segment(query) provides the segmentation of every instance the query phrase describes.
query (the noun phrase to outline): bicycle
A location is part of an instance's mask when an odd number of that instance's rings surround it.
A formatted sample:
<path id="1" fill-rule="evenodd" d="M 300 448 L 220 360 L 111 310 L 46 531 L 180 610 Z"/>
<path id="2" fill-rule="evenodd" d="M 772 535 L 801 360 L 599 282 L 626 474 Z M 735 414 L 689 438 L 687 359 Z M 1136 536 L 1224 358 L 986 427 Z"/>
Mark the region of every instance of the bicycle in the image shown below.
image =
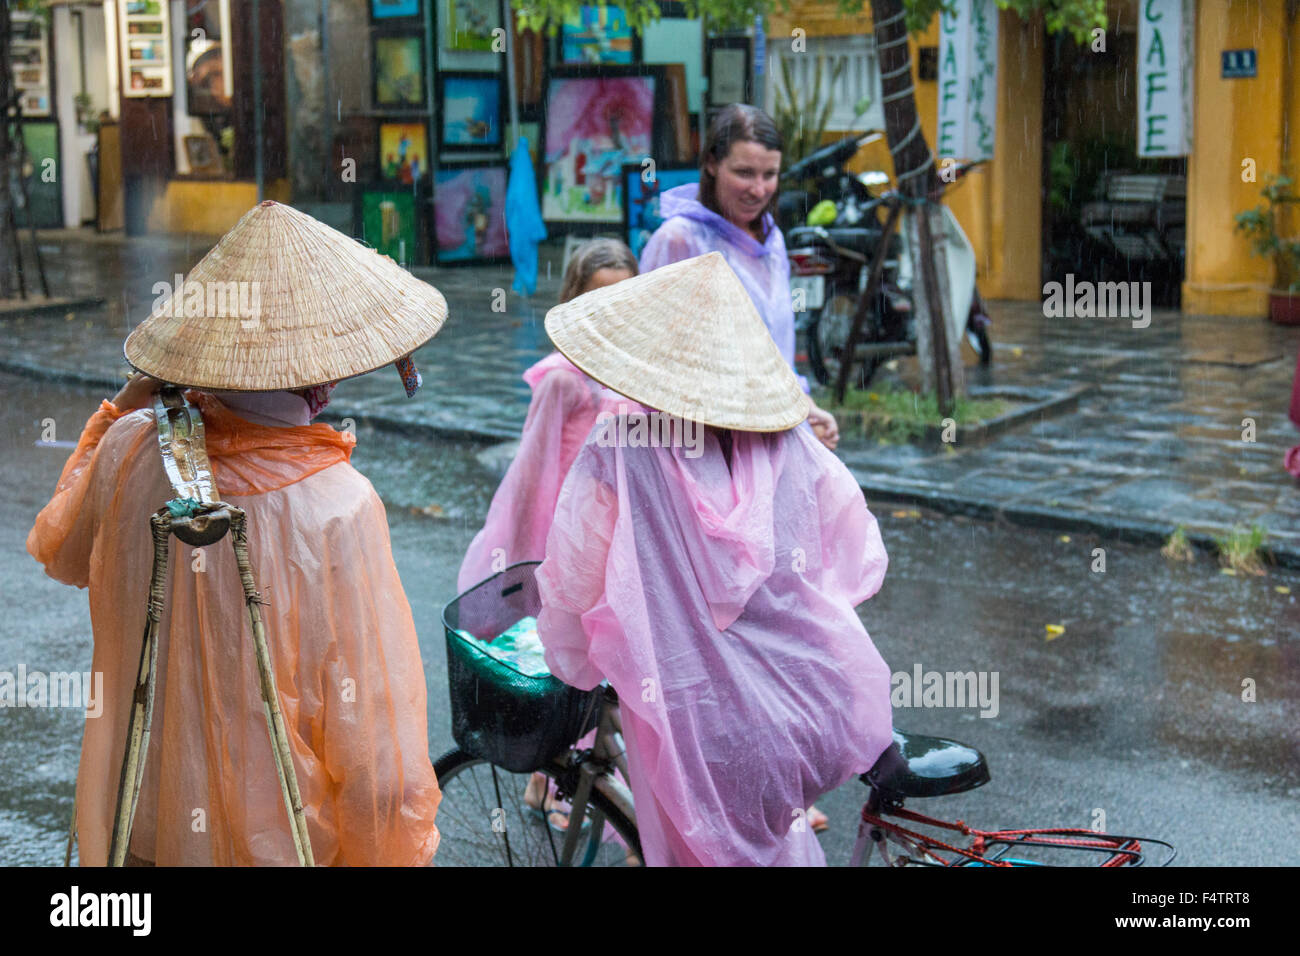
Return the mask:
<path id="1" fill-rule="evenodd" d="M 466 680 L 452 671 L 461 667 L 460 628 L 472 618 L 488 632 L 524 611 L 534 615 L 541 604 L 532 577 L 537 561 L 512 566 L 456 598 L 444 611 L 455 739 L 459 746 L 438 758 L 434 765 L 442 796 L 437 818 L 442 837 L 436 859 L 438 865 L 578 866 L 635 865 L 644 861 L 637 827 L 614 689 L 605 687 L 582 693 L 549 677 L 557 727 L 525 728 L 537 702 L 512 710 L 511 695 L 525 693 L 515 687 L 495 688 L 477 676 L 471 703 Z M 953 795 L 980 787 L 991 780 L 987 760 L 977 749 L 950 739 L 895 732 L 892 744 L 860 779 L 868 788 L 850 865 L 866 865 L 875 857 L 888 866 L 1046 866 L 1092 861 L 1103 867 L 1136 866 L 1148 863 L 1146 845 L 1164 848 L 1155 866 L 1167 866 L 1178 853 L 1170 843 L 1154 838 L 1112 834 L 1080 828 L 979 830 L 959 821 L 946 821 L 905 810 L 906 800 Z M 568 825 L 560 835 L 546 823 L 545 799 L 539 821 L 522 799 L 531 773 L 542 772 L 555 789 L 555 800 L 569 800 Z M 905 826 L 895 820 L 959 834 L 970 840 L 963 847 Z M 573 745 L 594 727 L 591 746 Z M 497 730 L 510 744 L 494 738 Z"/>

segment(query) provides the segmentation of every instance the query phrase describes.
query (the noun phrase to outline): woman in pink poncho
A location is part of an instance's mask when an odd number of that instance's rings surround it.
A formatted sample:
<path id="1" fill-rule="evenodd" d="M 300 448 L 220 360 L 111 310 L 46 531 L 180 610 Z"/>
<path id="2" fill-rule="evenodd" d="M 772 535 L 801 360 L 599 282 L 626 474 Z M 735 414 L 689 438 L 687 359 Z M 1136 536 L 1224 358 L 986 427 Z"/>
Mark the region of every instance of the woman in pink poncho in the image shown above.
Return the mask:
<path id="1" fill-rule="evenodd" d="M 704 147 L 699 184 L 685 184 L 661 193 L 659 211 L 665 221 L 649 239 L 639 259 L 642 273 L 712 251 L 721 252 L 741 281 L 787 364 L 794 369 L 796 340 L 788 258 L 784 238 L 774 220 L 783 140 L 770 116 L 760 109 L 743 104 L 731 104 L 719 112 L 711 122 Z M 838 443 L 838 426 L 833 416 L 813 404 L 808 420 L 817 437 L 832 450 Z M 805 392 L 810 389 L 804 376 L 796 376 Z"/>
<path id="2" fill-rule="evenodd" d="M 621 330 L 603 319 L 627 310 L 632 294 L 657 315 L 634 320 L 666 322 L 664 340 L 625 363 L 594 353 L 564 333 L 563 305 L 548 314 L 547 331 L 572 360 L 620 392 L 662 408 L 701 409 L 700 418 L 739 421 L 751 430 L 693 426 L 700 440 L 659 448 L 633 442 L 635 420 L 664 414 L 630 401 L 587 441 L 566 478 L 537 578 L 543 604 L 538 630 L 553 674 L 582 689 L 606 680 L 618 691 L 638 826 L 649 865 L 823 865 L 825 859 L 801 809 L 854 775 L 868 770 L 892 740 L 888 670 L 853 609 L 881 586 L 887 560 L 877 525 L 847 468 L 801 426 L 808 402 L 753 312 L 743 335 L 725 327 L 703 340 L 717 355 L 682 363 L 684 325 L 708 322 L 726 296 L 701 300 L 696 276 L 673 277 L 691 292 L 657 309 L 665 293 L 653 273 L 625 282 L 621 299 L 605 312 L 587 303 L 589 337 L 616 354 Z M 755 416 L 783 402 L 782 432 Z M 667 269 L 694 268 L 709 255 Z M 766 366 L 751 358 L 767 348 Z"/>

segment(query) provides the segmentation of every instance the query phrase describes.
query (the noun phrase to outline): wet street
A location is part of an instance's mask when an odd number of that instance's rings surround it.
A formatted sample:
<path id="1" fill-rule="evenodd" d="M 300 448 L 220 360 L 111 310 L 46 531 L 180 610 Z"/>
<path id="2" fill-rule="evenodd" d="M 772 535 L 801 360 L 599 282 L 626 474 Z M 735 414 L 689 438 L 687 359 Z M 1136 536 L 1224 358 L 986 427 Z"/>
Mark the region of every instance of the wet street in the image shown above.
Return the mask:
<path id="1" fill-rule="evenodd" d="M 1200 865 L 1300 864 L 1300 740 L 1300 575 L 1275 569 L 1266 577 L 1224 575 L 1204 553 L 1192 565 L 1168 563 L 1158 552 L 1098 538 L 998 525 L 868 501 L 881 524 L 891 563 L 882 591 L 859 611 L 892 672 L 976 672 L 996 679 L 997 696 L 983 706 L 894 708 L 896 727 L 956 738 L 979 748 L 990 762 L 992 782 L 970 793 L 908 804 L 917 811 L 988 827 L 1092 826 L 1103 812 L 1106 830 L 1159 837 L 1179 847 L 1178 863 Z M 0 374 L 0 449 L 7 479 L 0 488 L 0 574 L 8 589 L 10 611 L 0 623 L 0 671 L 75 671 L 90 667 L 91 639 L 86 595 L 50 580 L 25 552 L 24 542 L 36 511 L 46 502 L 80 428 L 103 394 Z M 429 691 L 429 747 L 433 758 L 451 747 L 440 611 L 454 593 L 459 558 L 481 522 L 505 456 L 491 445 L 417 439 L 361 428 L 353 463 L 372 480 L 387 506 L 396 561 L 415 614 Z M 76 709 L 0 709 L 0 865 L 62 863 L 83 721 Z M 847 863 L 865 787 L 853 780 L 817 803 L 832 817 L 822 843 L 832 865 Z M 54 419 L 56 447 L 38 444 L 47 419 Z M 1243 701 L 1243 682 L 1254 690 L 1254 701 Z M 338 400 L 358 383 L 340 385 Z"/>

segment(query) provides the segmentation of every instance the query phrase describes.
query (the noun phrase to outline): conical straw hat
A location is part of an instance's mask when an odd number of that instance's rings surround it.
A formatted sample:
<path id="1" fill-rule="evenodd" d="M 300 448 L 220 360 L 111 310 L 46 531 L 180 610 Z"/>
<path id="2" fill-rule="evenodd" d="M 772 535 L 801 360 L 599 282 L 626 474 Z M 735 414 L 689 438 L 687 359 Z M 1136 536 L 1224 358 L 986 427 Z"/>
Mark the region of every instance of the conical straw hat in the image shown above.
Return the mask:
<path id="1" fill-rule="evenodd" d="M 377 252 L 287 205 L 266 201 L 252 208 L 187 275 L 180 290 L 174 290 L 125 341 L 126 360 L 143 373 L 173 384 L 204 389 L 254 391 L 299 389 L 336 381 L 376 370 L 408 355 L 438 332 L 448 315 L 444 295 Z"/>
<path id="2" fill-rule="evenodd" d="M 586 293 L 549 310 L 544 327 L 559 350 L 590 377 L 643 405 L 683 418 L 718 427 L 748 431 L 782 431 L 804 422 L 811 406 L 735 273 L 719 252 L 710 252 Z"/>

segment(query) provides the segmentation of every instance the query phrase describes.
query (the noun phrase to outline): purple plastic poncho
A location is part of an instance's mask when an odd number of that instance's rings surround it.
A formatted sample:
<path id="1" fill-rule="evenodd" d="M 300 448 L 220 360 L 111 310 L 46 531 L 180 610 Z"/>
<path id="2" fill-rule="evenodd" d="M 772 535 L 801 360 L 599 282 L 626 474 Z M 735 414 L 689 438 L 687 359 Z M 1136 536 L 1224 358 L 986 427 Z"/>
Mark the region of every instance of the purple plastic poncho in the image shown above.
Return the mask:
<path id="1" fill-rule="evenodd" d="M 642 252 L 639 263 L 642 275 L 661 266 L 715 251 L 720 252 L 740 279 L 787 363 L 794 369 L 796 340 L 788 258 L 783 235 L 770 214 L 764 214 L 763 222 L 767 232 L 766 242 L 761 244 L 747 232 L 698 202 L 698 182 L 672 188 L 660 194 L 659 213 L 665 221 L 650 238 Z M 807 379 L 795 372 L 804 392 L 810 391 Z"/>
<path id="2" fill-rule="evenodd" d="M 532 366 L 522 376 L 534 392 L 516 454 L 492 500 L 484 526 L 468 547 L 458 575 L 458 592 L 462 592 L 511 564 L 543 559 L 546 539 L 564 478 L 587 437 L 603 405 L 602 396 L 615 397 L 556 351 Z"/>
<path id="3" fill-rule="evenodd" d="M 889 672 L 853 609 L 880 588 L 888 561 L 877 525 L 847 468 L 804 427 L 774 434 L 736 433 L 730 472 L 715 434 L 706 430 L 700 456 L 686 457 L 689 448 L 601 447 L 594 430 L 565 479 L 538 578 L 542 604 L 538 629 L 552 673 L 585 690 L 607 679 L 619 694 L 639 831 L 649 865 L 824 865 L 825 858 L 803 815 L 815 799 L 871 767 L 892 740 Z"/>

